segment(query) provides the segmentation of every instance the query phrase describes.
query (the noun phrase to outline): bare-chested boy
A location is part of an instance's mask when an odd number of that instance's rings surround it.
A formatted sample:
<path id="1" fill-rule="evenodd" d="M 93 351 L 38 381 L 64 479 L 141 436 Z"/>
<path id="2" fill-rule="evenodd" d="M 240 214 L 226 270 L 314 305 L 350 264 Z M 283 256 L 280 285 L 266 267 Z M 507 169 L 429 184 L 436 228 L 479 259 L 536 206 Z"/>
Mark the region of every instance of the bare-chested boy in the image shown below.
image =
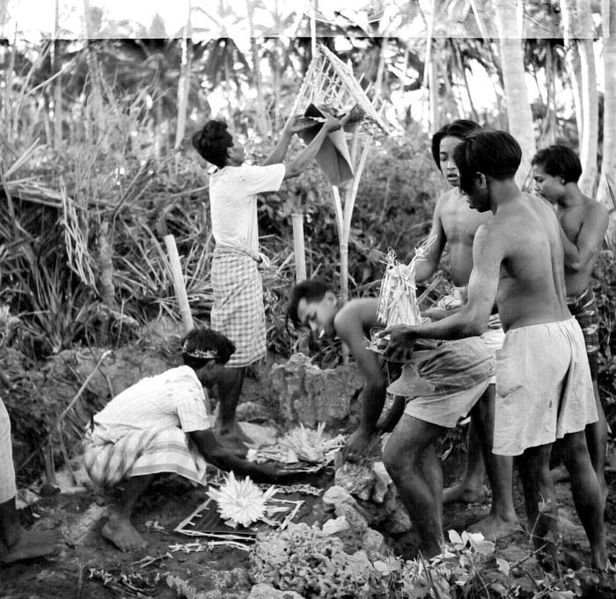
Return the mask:
<path id="1" fill-rule="evenodd" d="M 476 230 L 491 217 L 491 213 L 480 213 L 470 208 L 459 188 L 459 173 L 453 158 L 454 150 L 470 132 L 481 129 L 478 124 L 470 120 L 456 120 L 437 131 L 432 138 L 432 154 L 437 165 L 452 188 L 438 199 L 434 214 L 430 235 L 434 240 L 425 259 L 416 262 L 416 282 L 420 283 L 428 279 L 436 270 L 446 245 L 449 253 L 449 272 L 455 287 L 452 294 L 441 299 L 435 308 L 425 311 L 424 315 L 436 320 L 461 307 L 465 300 L 466 288 L 473 265 L 472 248 Z M 483 502 L 485 470 L 482 453 L 481 426 L 477 419 L 480 411 L 476 411 L 469 428 L 467 464 L 465 474 L 459 483 L 445 490 L 443 496 L 443 502 Z M 506 465 L 487 464 L 496 470 L 490 478 L 493 482 L 491 516 L 470 527 L 492 537 L 511 531 L 518 523 L 512 500 L 511 468 Z M 502 346 L 504 336 L 498 314 L 491 314 L 489 326 L 481 337 L 490 351 L 494 352 Z M 493 382 L 488 388 L 482 402 L 487 410 L 493 410 L 495 393 Z M 491 447 L 486 447 L 486 451 L 491 455 Z M 501 458 L 488 458 L 499 462 Z"/>
<path id="2" fill-rule="evenodd" d="M 418 419 L 412 433 L 413 458 L 404 463 L 395 451 L 389 451 L 389 441 L 383 453 L 383 461 L 396 486 L 420 539 L 420 549 L 425 558 L 441 552 L 443 541 L 442 518 L 442 470 L 436 451 L 437 442 L 446 429 L 454 427 L 459 419 L 474 410 L 489 384 L 494 368 L 491 354 L 478 337 L 445 343 L 435 349 L 413 352 L 413 362 L 421 378 L 414 385 L 406 386 L 405 394 L 410 400 L 404 409 Z M 287 310 L 288 317 L 297 326 L 310 327 L 314 333 L 337 337 L 348 346 L 365 381 L 360 397 L 361 410 L 359 427 L 349 438 L 343 451 L 345 459 L 356 460 L 366 453 L 378 439 L 378 420 L 384 405 L 387 387 L 380 356 L 367 348 L 371 328 L 380 325 L 377 316 L 378 298 L 353 299 L 341 305 L 333 291 L 321 280 L 312 279 L 302 282 L 292 289 Z"/>
<path id="3" fill-rule="evenodd" d="M 495 301 L 506 336 L 502 349 L 496 353 L 497 395 L 493 450 L 495 454 L 517 457 L 524 489 L 528 524 L 536 547 L 549 547 L 548 534 L 556 531 L 557 507 L 549 466 L 552 444 L 558 438 L 563 440 L 565 464 L 570 474 L 574 503 L 590 543 L 592 566 L 604 570 L 607 564 L 602 492 L 589 455 L 584 432 L 586 425 L 597 420 L 596 404 L 581 328 L 567 308 L 564 275 L 564 261 L 559 224 L 550 205 L 521 192 L 514 180 L 521 158 L 521 148 L 512 136 L 502 131 L 481 131 L 470 134 L 455 150 L 454 157 L 460 173 L 460 187 L 468 196 L 469 205 L 480 212 L 492 211 L 493 217 L 477 230 L 473 247 L 473 267 L 469 281 L 467 302 L 457 313 L 424 326 L 396 326 L 382 332 L 386 356 L 397 360 L 406 354 L 418 338 L 457 339 L 481 333 L 486 327 Z M 400 431 L 395 440 L 399 459 L 405 459 L 412 441 L 403 434 L 413 423 L 406 414 L 398 426 Z"/>
<path id="4" fill-rule="evenodd" d="M 573 150 L 563 145 L 552 145 L 536 153 L 531 162 L 536 192 L 554 205 L 561 228 L 561 239 L 564 250 L 565 280 L 568 308 L 582 326 L 592 378 L 599 420 L 587 426 L 586 437 L 593 465 L 605 496 L 608 494 L 604 473 L 608 430 L 607 423 L 600 399 L 597 378 L 598 374 L 599 326 L 596 302 L 591 283 L 592 273 L 608 224 L 608 211 L 602 204 L 583 194 L 577 184 L 582 172 L 580 160 Z"/>

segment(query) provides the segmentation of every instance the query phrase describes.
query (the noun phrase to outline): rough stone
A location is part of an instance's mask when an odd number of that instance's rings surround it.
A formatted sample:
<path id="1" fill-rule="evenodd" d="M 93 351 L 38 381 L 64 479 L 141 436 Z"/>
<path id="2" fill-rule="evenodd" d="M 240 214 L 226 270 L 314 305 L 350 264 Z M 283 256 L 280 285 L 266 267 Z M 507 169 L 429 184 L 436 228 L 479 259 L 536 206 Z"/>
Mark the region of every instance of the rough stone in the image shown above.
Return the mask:
<path id="1" fill-rule="evenodd" d="M 362 547 L 370 557 L 378 557 L 387 552 L 387 547 L 383 535 L 377 531 L 369 528 L 364 534 L 362 540 Z"/>
<path id="2" fill-rule="evenodd" d="M 352 505 L 356 505 L 356 501 L 345 488 L 337 485 L 333 485 L 322 495 L 322 500 L 325 505 L 333 506 L 334 507 L 340 504 L 347 503 Z"/>
<path id="3" fill-rule="evenodd" d="M 374 462 L 372 467 L 375 475 L 374 484 L 371 498 L 375 503 L 382 504 L 388 489 L 394 483 L 387 471 L 383 462 L 379 461 L 378 462 Z"/>
<path id="4" fill-rule="evenodd" d="M 347 462 L 335 472 L 335 483 L 343 488 L 352 495 L 366 501 L 370 500 L 375 483 L 376 475 L 370 463 L 355 464 Z"/>
<path id="5" fill-rule="evenodd" d="M 273 586 L 265 583 L 258 583 L 252 587 L 251 591 L 247 599 L 303 599 L 303 596 L 294 591 L 283 591 L 275 589 Z"/>
<path id="6" fill-rule="evenodd" d="M 350 527 L 348 522 L 344 516 L 331 519 L 325 522 L 322 527 L 322 531 L 326 534 L 333 535 L 340 532 L 349 530 Z"/>
<path id="7" fill-rule="evenodd" d="M 337 424 L 349 416 L 351 400 L 356 390 L 363 385 L 356 366 L 343 366 L 333 369 L 321 369 L 311 363 L 309 358 L 303 354 L 294 354 L 286 364 L 272 366 L 272 391 L 279 401 L 280 413 L 287 422 L 304 424 L 305 426 L 314 427 L 323 422 L 329 425 Z"/>

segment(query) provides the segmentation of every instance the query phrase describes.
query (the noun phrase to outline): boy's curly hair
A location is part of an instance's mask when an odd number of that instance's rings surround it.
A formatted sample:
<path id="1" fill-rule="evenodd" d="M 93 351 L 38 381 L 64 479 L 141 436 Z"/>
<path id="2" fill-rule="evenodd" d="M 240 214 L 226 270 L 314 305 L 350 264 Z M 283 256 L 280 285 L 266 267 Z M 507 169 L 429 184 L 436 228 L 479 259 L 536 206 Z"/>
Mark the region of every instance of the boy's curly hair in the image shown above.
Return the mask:
<path id="1" fill-rule="evenodd" d="M 227 337 L 220 333 L 211 329 L 201 326 L 197 326 L 188 332 L 181 341 L 182 358 L 185 365 L 189 366 L 196 370 L 202 367 L 212 360 L 220 364 L 225 364 L 236 350 L 235 346 Z"/>
<path id="2" fill-rule="evenodd" d="M 201 129 L 192 135 L 192 144 L 197 151 L 204 159 L 220 168 L 225 167 L 228 155 L 226 150 L 233 145 L 233 139 L 231 135 L 227 130 L 227 124 L 219 120 L 209 120 Z"/>

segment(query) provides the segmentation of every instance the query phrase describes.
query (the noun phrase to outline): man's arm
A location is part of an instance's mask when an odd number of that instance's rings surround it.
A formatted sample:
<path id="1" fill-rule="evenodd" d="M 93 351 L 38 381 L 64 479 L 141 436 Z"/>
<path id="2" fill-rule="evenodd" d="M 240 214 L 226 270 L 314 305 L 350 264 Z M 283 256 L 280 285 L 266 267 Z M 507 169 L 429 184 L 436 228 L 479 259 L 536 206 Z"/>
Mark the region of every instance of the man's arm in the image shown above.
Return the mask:
<path id="1" fill-rule="evenodd" d="M 437 269 L 443 251 L 446 243 L 446 237 L 440 216 L 442 205 L 445 200 L 445 194 L 438 199 L 433 216 L 433 219 L 429 237 L 435 236 L 434 241 L 429 248 L 425 258 L 418 259 L 415 264 L 415 279 L 416 283 L 421 283 L 428 279 Z"/>
<path id="2" fill-rule="evenodd" d="M 386 357 L 403 361 L 407 358 L 409 349 L 413 347 L 416 338 L 457 339 L 482 334 L 487 327 L 492 308 L 496 300 L 501 262 L 503 258 L 503 244 L 498 238 L 499 233 L 483 225 L 477 231 L 473 247 L 473 269 L 469 278 L 467 302 L 459 311 L 441 320 L 420 326 L 400 325 L 386 329 L 378 335 L 382 338 L 391 335 L 385 352 Z"/>
<path id="3" fill-rule="evenodd" d="M 564 262 L 566 267 L 572 271 L 577 272 L 583 269 L 593 259 L 596 254 L 597 248 L 599 247 L 606 232 L 608 224 L 608 211 L 604 206 L 597 202 L 589 210 L 583 222 L 576 239 L 570 240 L 561 225 L 560 231 L 564 254 Z"/>
<path id="4" fill-rule="evenodd" d="M 295 177 L 302 173 L 310 162 L 315 158 L 323 142 L 329 133 L 338 129 L 344 124 L 342 122 L 328 114 L 326 120 L 317 134 L 313 139 L 293 160 L 290 164 L 286 166 L 284 179 Z"/>
<path id="5" fill-rule="evenodd" d="M 283 479 L 283 475 L 275 468 L 267 465 L 262 465 L 251 463 L 232 454 L 219 444 L 212 430 L 207 429 L 187 433 L 205 459 L 209 463 L 223 470 L 228 471 L 232 470 L 237 473 L 249 476 L 256 482 L 279 482 Z"/>
<path id="6" fill-rule="evenodd" d="M 386 394 L 386 384 L 377 355 L 366 347 L 367 343 L 364 334 L 361 322 L 351 313 L 339 314 L 336 323 L 336 331 L 341 340 L 348 346 L 365 381 L 364 386 L 359 397 L 360 405 L 360 423 L 358 428 L 350 437 L 343 451 L 343 456 L 352 460 L 358 458 L 365 451 L 376 436 L 378 419 L 382 412 Z"/>

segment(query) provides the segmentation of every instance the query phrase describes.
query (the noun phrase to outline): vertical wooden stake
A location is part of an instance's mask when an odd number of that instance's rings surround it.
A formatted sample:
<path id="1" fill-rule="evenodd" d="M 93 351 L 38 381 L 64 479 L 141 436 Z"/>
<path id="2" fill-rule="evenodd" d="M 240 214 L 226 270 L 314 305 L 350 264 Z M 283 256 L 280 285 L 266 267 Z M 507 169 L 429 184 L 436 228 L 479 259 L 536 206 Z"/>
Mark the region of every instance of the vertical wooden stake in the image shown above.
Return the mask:
<path id="1" fill-rule="evenodd" d="M 303 213 L 292 213 L 292 219 L 294 248 L 296 275 L 296 283 L 299 283 L 307 278 L 305 255 L 305 253 L 303 219 Z"/>
<path id="2" fill-rule="evenodd" d="M 181 315 L 185 333 L 188 333 L 193 327 L 193 321 L 189 305 L 179 256 L 174 236 L 170 234 L 164 236 L 164 239 L 168 255 L 173 284 Z"/>

